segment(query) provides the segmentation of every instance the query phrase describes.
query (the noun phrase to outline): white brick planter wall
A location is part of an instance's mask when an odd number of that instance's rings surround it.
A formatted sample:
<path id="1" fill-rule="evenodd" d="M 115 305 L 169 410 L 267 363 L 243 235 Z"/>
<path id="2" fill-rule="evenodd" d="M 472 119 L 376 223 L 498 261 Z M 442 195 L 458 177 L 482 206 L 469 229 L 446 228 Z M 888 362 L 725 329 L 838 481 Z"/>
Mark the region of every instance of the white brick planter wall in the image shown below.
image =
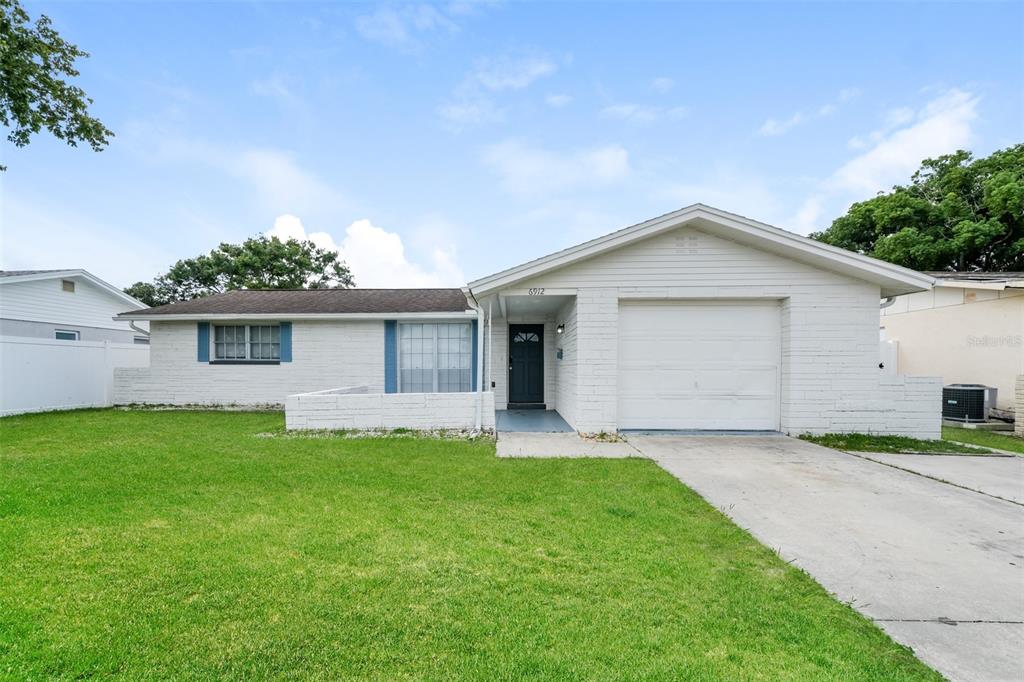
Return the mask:
<path id="1" fill-rule="evenodd" d="M 832 413 L 830 427 L 819 432 L 868 433 L 883 435 L 896 435 L 928 440 L 941 439 L 941 404 L 942 382 L 940 377 L 881 376 L 877 392 L 861 396 L 854 393 L 836 402 Z"/>
<path id="2" fill-rule="evenodd" d="M 494 396 L 492 392 L 478 393 L 368 393 L 366 387 L 353 387 L 305 394 L 289 395 L 285 401 L 286 424 L 287 429 L 381 429 L 404 428 L 421 430 L 438 429 L 474 429 L 478 396 L 482 399 L 482 429 L 493 430 L 495 425 Z"/>

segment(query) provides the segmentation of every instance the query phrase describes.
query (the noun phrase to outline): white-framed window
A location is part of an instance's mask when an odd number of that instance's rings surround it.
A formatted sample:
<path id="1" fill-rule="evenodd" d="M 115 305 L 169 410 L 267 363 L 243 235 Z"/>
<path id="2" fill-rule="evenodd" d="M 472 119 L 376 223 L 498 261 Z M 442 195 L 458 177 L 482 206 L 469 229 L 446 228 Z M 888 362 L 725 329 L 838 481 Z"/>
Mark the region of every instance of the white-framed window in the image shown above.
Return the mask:
<path id="1" fill-rule="evenodd" d="M 398 376 L 398 391 L 404 393 L 457 392 L 472 392 L 472 339 L 471 324 L 467 322 L 451 323 L 399 323 Z"/>
<path id="2" fill-rule="evenodd" d="M 75 341 L 80 340 L 80 332 L 76 330 L 55 329 L 55 339 L 58 340 Z"/>
<path id="3" fill-rule="evenodd" d="M 249 326 L 249 359 L 264 360 L 280 360 L 280 327 L 276 325 Z"/>
<path id="4" fill-rule="evenodd" d="M 235 360 L 280 361 L 280 325 L 213 325 L 213 360 Z"/>
<path id="5" fill-rule="evenodd" d="M 75 291 L 75 282 L 72 280 L 61 280 L 61 284 L 63 292 L 74 293 Z"/>

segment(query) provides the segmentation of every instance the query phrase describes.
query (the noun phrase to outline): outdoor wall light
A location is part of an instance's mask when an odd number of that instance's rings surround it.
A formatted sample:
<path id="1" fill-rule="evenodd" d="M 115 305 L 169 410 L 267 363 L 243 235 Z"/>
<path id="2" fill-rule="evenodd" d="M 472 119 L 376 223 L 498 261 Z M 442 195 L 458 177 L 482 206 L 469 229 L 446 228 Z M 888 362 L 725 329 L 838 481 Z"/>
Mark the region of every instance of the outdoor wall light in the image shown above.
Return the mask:
<path id="1" fill-rule="evenodd" d="M 564 331 L 564 324 L 558 324 L 556 328 L 556 334 L 562 334 Z"/>

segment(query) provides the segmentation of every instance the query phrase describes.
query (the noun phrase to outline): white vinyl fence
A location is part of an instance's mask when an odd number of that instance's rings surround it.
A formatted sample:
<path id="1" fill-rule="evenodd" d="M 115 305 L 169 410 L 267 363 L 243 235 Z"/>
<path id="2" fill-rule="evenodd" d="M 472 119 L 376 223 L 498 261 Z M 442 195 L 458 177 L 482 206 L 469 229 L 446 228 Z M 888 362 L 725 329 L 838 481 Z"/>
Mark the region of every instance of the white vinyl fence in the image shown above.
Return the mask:
<path id="1" fill-rule="evenodd" d="M 88 407 L 112 406 L 114 367 L 147 367 L 149 363 L 149 346 L 108 342 L 66 341 L 26 337 L 0 336 L 0 415 Z"/>

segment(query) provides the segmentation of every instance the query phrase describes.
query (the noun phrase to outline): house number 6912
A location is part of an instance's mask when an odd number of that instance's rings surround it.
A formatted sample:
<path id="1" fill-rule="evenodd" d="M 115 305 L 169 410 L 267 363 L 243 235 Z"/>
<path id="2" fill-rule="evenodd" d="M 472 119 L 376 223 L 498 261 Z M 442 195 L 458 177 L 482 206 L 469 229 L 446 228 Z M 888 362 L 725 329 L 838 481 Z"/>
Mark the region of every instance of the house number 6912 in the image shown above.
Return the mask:
<path id="1" fill-rule="evenodd" d="M 544 295 L 546 289 L 542 288 L 530 288 L 527 293 L 532 296 L 539 295 Z"/>

